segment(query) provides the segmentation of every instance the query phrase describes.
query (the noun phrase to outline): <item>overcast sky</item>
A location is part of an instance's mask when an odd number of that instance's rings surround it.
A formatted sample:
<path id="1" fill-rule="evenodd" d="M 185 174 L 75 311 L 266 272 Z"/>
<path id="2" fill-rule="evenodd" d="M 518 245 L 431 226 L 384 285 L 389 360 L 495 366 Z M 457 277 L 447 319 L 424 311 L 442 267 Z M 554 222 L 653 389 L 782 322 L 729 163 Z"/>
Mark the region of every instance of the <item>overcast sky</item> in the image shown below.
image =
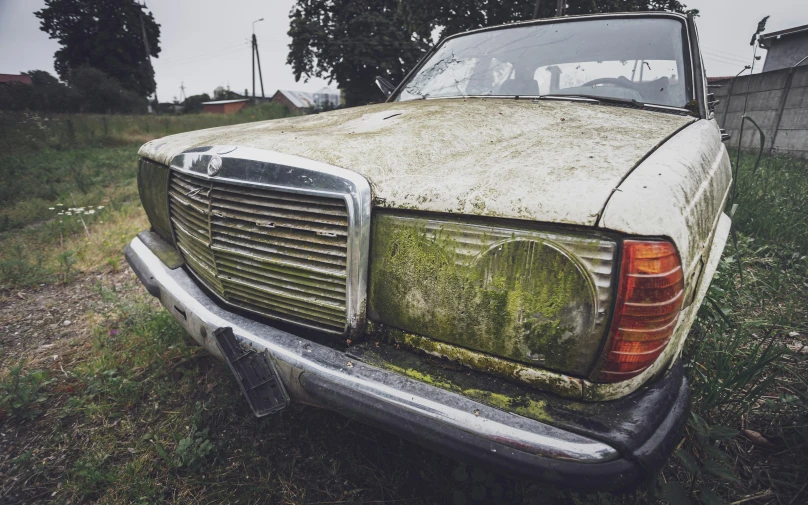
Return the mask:
<path id="1" fill-rule="evenodd" d="M 250 42 L 252 21 L 263 17 L 265 21 L 255 24 L 260 50 L 266 95 L 271 96 L 278 88 L 315 91 L 328 83 L 318 79 L 296 83 L 290 67 L 285 64 L 288 50 L 288 14 L 295 0 L 148 0 L 147 4 L 161 27 L 161 54 L 154 62 L 160 101 L 168 101 L 180 96 L 180 85 L 184 82 L 186 95 L 212 92 L 216 86 L 228 86 L 237 93 L 251 87 Z M 771 15 L 766 31 L 773 31 L 808 24 L 808 3 L 804 0 L 684 0 L 688 7 L 701 9 L 698 24 L 708 75 L 713 76 L 733 75 L 751 60 L 750 37 L 761 17 Z M 0 0 L 0 73 L 16 73 L 36 69 L 53 72 L 53 55 L 59 45 L 39 29 L 39 21 L 32 13 L 44 6 L 44 0 Z"/>

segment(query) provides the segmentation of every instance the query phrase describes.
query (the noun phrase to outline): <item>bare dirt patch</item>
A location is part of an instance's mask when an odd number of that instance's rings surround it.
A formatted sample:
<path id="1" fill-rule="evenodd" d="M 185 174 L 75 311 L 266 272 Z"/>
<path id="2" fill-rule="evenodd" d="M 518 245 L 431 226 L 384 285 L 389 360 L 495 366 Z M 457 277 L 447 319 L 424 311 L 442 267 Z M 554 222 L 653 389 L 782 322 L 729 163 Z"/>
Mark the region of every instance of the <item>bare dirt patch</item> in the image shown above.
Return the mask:
<path id="1" fill-rule="evenodd" d="M 140 288 L 132 272 L 127 269 L 122 269 L 116 272 L 100 273 L 84 276 L 68 284 L 40 285 L 31 289 L 17 290 L 4 294 L 0 299 L 0 369 L 5 369 L 23 359 L 35 359 L 43 355 L 54 355 L 53 348 L 59 345 L 60 341 L 66 341 L 79 337 L 87 337 L 94 323 L 89 318 L 89 314 L 101 312 L 109 302 L 104 302 L 98 294 L 100 285 L 105 285 L 121 294 Z"/>

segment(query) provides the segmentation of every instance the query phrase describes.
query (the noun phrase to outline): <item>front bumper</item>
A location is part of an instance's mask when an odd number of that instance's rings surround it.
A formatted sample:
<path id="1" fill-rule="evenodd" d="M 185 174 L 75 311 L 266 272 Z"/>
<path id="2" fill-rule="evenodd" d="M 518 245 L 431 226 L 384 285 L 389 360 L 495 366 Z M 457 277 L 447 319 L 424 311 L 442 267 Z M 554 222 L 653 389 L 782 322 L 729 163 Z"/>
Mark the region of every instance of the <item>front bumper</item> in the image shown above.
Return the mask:
<path id="1" fill-rule="evenodd" d="M 584 490 L 616 490 L 630 488 L 651 475 L 662 465 L 678 439 L 688 407 L 689 390 L 678 365 L 648 391 L 633 394 L 625 404 L 634 411 L 626 414 L 631 423 L 620 422 L 620 413 L 606 409 L 601 420 L 586 415 L 562 428 L 503 411 L 454 393 L 360 362 L 345 353 L 227 311 L 215 304 L 182 268 L 170 269 L 137 237 L 125 248 L 126 259 L 149 293 L 156 297 L 200 345 L 222 360 L 213 335 L 218 328 L 229 327 L 241 342 L 272 357 L 292 400 L 333 410 L 366 423 L 375 425 L 435 450 L 509 476 L 543 481 Z M 657 420 L 645 423 L 635 415 L 640 411 L 657 412 L 663 408 L 668 415 L 649 416 Z M 638 423 L 655 425 L 637 427 Z"/>

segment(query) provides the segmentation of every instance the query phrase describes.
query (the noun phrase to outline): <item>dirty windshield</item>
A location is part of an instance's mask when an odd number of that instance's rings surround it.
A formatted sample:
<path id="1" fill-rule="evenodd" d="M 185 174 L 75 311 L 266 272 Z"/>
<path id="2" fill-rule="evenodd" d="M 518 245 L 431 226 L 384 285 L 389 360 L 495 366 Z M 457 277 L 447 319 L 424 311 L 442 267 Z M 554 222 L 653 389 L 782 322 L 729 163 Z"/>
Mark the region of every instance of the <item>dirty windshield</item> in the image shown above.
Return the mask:
<path id="1" fill-rule="evenodd" d="M 573 95 L 630 100 L 650 104 L 683 107 L 692 99 L 689 60 L 685 57 L 684 24 L 676 19 L 666 18 L 629 18 L 580 20 L 504 28 L 468 34 L 446 41 L 405 85 L 395 100 L 464 96 L 512 96 Z"/>

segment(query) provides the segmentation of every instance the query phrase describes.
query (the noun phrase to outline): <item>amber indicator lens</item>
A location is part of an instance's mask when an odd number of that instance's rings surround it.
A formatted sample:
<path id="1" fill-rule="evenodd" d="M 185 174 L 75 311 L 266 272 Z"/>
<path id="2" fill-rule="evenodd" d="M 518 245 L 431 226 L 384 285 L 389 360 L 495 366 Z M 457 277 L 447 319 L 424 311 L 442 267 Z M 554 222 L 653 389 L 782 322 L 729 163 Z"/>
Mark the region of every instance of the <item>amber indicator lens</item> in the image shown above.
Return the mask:
<path id="1" fill-rule="evenodd" d="M 623 242 L 623 251 L 617 300 L 610 332 L 609 344 L 605 350 L 606 358 L 598 377 L 598 382 L 617 382 L 635 377 L 652 365 L 668 345 L 679 318 L 684 292 L 683 274 L 679 257 L 673 244 L 663 241 L 644 241 L 628 240 Z"/>

